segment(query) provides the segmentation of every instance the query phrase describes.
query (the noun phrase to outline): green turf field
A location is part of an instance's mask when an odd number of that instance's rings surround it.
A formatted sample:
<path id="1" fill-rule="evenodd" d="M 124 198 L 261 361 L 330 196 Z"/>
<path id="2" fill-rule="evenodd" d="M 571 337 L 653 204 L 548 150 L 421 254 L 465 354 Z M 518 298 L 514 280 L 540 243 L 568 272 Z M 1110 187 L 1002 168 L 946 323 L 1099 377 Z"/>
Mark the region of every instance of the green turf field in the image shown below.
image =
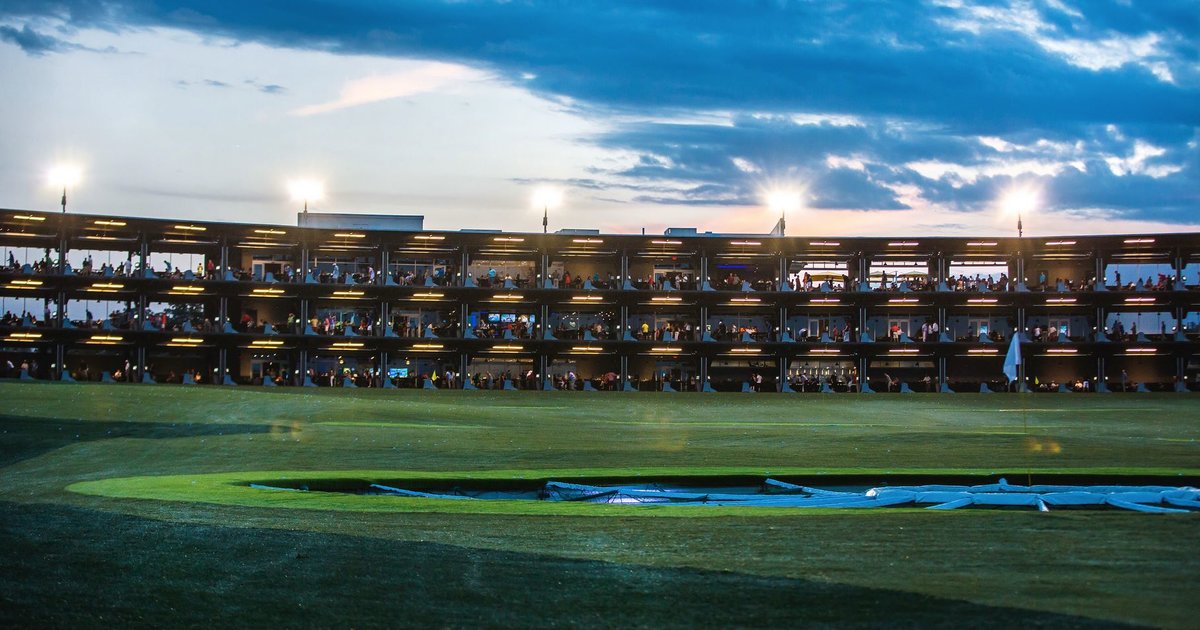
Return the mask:
<path id="1" fill-rule="evenodd" d="M 601 505 L 465 508 L 459 502 L 251 491 L 231 481 L 309 478 L 397 479 L 436 475 L 508 477 L 765 474 L 1005 473 L 1012 482 L 1056 472 L 1178 476 L 1183 484 L 1200 480 L 1200 400 L 1188 395 L 930 395 L 820 396 L 248 389 L 166 386 L 0 383 L 0 626 L 228 625 L 287 626 L 467 625 L 570 626 L 1025 625 L 1080 626 L 1129 624 L 1196 628 L 1194 594 L 1200 575 L 1200 516 L 1100 512 L 868 510 L 747 513 L 733 508 L 721 513 Z"/>

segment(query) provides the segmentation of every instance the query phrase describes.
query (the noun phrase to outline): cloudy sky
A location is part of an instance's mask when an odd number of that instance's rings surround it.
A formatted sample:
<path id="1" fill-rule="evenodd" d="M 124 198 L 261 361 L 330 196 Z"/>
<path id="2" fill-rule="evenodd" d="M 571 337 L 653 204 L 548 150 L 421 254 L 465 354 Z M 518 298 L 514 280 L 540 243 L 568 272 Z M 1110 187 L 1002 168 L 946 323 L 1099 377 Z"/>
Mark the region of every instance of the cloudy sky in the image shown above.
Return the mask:
<path id="1" fill-rule="evenodd" d="M 655 233 L 670 225 L 721 231 L 766 232 L 778 216 L 766 200 L 776 190 L 801 200 L 789 213 L 789 234 L 1005 234 L 1016 231 L 1004 203 L 1015 192 L 1037 201 L 1025 219 L 1027 234 L 1200 230 L 1200 1 L 1132 0 L 712 1 L 257 0 L 252 2 L 143 0 L 5 0 L 0 3 L 0 207 L 53 209 L 59 201 L 45 174 L 57 162 L 79 164 L 85 177 L 70 197 L 71 211 L 294 224 L 297 207 L 286 191 L 290 178 L 318 178 L 326 184 L 319 211 L 425 214 L 427 227 L 539 230 L 541 215 L 529 201 L 539 187 L 556 186 L 564 195 L 550 226 Z"/>

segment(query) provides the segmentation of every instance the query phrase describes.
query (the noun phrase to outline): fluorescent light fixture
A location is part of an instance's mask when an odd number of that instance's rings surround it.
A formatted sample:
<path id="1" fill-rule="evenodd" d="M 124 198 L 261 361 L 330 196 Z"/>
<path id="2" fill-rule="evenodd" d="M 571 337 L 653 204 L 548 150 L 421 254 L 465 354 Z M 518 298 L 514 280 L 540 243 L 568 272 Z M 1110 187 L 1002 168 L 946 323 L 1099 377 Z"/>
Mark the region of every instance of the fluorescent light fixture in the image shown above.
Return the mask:
<path id="1" fill-rule="evenodd" d="M 888 247 L 914 247 L 919 245 L 919 242 L 913 241 L 894 241 L 887 244 Z"/>
<path id="2" fill-rule="evenodd" d="M 123 227 L 127 225 L 126 221 L 108 220 L 94 220 L 93 224 L 108 227 Z"/>
<path id="3" fill-rule="evenodd" d="M 967 246 L 972 247 L 987 247 L 996 246 L 998 242 L 990 241 L 973 241 L 967 243 Z"/>
<path id="4" fill-rule="evenodd" d="M 497 237 L 493 238 L 493 242 L 512 243 L 520 243 L 526 240 L 522 237 Z"/>
<path id="5" fill-rule="evenodd" d="M 674 240 L 652 240 L 651 243 L 657 245 L 682 245 L 682 241 Z"/>
<path id="6" fill-rule="evenodd" d="M 576 239 L 572 239 L 572 243 L 581 244 L 602 244 L 604 241 L 601 239 L 578 238 Z"/>
<path id="7" fill-rule="evenodd" d="M 114 283 L 95 283 L 84 290 L 91 292 L 115 292 L 124 288 L 124 284 Z"/>
<path id="8" fill-rule="evenodd" d="M 174 228 L 180 230 L 198 232 L 203 232 L 207 230 L 207 228 L 202 226 L 184 225 L 175 225 Z"/>
<path id="9" fill-rule="evenodd" d="M 1126 244 L 1152 244 L 1157 240 L 1153 238 L 1133 238 L 1131 239 L 1125 239 L 1123 242 Z"/>
<path id="10" fill-rule="evenodd" d="M 45 221 L 45 216 L 30 215 L 18 214 L 13 216 L 13 220 L 40 222 Z"/>
<path id="11" fill-rule="evenodd" d="M 286 235 L 287 232 L 283 230 L 271 229 L 254 229 L 253 232 L 257 234 L 270 235 Z"/>
<path id="12" fill-rule="evenodd" d="M 1050 246 L 1068 246 L 1075 245 L 1077 241 L 1071 240 L 1058 240 L 1054 241 L 1049 241 L 1044 244 Z"/>
<path id="13" fill-rule="evenodd" d="M 11 281 L 9 286 L 18 285 L 18 288 L 31 288 L 43 285 L 43 281 L 39 280 L 21 279 L 15 279 Z"/>
<path id="14" fill-rule="evenodd" d="M 813 247 L 835 247 L 840 246 L 840 242 L 836 241 L 814 241 L 807 243 Z"/>

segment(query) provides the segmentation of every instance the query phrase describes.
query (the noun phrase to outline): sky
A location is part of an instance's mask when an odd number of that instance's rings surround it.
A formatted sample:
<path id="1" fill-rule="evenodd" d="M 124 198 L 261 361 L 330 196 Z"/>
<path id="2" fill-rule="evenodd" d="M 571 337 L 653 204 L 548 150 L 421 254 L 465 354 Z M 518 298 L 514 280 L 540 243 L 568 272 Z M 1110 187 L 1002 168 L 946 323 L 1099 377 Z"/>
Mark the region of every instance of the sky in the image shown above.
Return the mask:
<path id="1" fill-rule="evenodd" d="M 428 228 L 540 231 L 542 211 L 531 200 L 547 187 L 562 195 L 550 212 L 550 229 L 590 228 L 622 233 L 659 233 L 670 225 L 722 232 L 766 233 L 785 211 L 789 235 L 1011 235 L 1020 210 L 1027 234 L 1200 231 L 1200 0 L 793 1 L 667 0 L 475 1 L 258 0 L 251 2 L 140 0 L 5 0 L 0 3 L 0 207 L 53 210 L 61 193 L 46 178 L 56 164 L 76 164 L 83 177 L 69 192 L 70 212 L 293 224 L 300 205 L 287 191 L 296 178 L 322 181 L 325 194 L 309 206 L 316 211 L 425 215 Z"/>

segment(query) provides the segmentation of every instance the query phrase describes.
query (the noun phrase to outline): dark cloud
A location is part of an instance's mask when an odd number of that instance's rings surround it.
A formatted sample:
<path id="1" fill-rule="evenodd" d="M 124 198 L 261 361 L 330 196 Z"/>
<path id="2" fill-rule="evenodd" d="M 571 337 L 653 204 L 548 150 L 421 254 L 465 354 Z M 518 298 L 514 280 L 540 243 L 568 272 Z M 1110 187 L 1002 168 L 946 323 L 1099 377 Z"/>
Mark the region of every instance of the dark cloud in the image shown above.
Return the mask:
<path id="1" fill-rule="evenodd" d="M 226 88 L 231 86 L 227 83 L 222 81 L 211 79 L 206 79 L 202 82 L 209 87 Z"/>
<path id="2" fill-rule="evenodd" d="M 85 46 L 34 30 L 29 24 L 25 24 L 19 30 L 11 26 L 0 25 L 0 41 L 15 44 L 30 56 L 43 56 L 50 53 L 56 53 L 76 51 L 107 53 L 116 53 L 116 49 L 112 47 L 98 49 Z"/>
<path id="3" fill-rule="evenodd" d="M 269 94 L 281 94 L 286 92 L 286 87 L 276 84 L 268 84 L 264 85 L 258 86 L 259 91 Z"/>
<path id="4" fill-rule="evenodd" d="M 940 22 L 957 16 L 954 10 L 934 5 L 872 2 L 834 3 L 699 1 L 621 2 L 582 0 L 549 8 L 537 2 L 347 1 L 334 5 L 318 0 L 267 0 L 251 3 L 193 2 L 82 2 L 17 3 L 8 13 L 27 12 L 65 16 L 73 23 L 111 22 L 176 26 L 209 34 L 296 48 L 456 60 L 492 68 L 515 78 L 527 72 L 536 77 L 524 83 L 537 91 L 566 95 L 590 106 L 838 112 L 899 117 L 991 133 L 1078 123 L 1200 124 L 1196 89 L 1165 84 L 1140 67 L 1126 67 L 1100 72 L 1075 67 L 1017 34 L 947 31 Z M 1119 3 L 1087 4 L 1098 19 L 1169 30 L 1173 40 L 1196 41 L 1196 19 L 1185 16 L 1187 4 L 1170 2 L 1133 20 Z"/>
<path id="5" fill-rule="evenodd" d="M 15 44 L 29 55 L 40 56 L 52 52 L 58 52 L 72 45 L 57 38 L 34 31 L 27 23 L 19 30 L 10 26 L 0 26 L 0 40 Z"/>
<path id="6" fill-rule="evenodd" d="M 1032 37 L 1029 25 L 986 16 L 975 28 L 960 27 L 973 8 L 909 2 L 799 2 L 755 0 L 578 0 L 568 3 L 415 0 L 387 3 L 370 0 L 265 0 L 249 3 L 167 0 L 11 0 L 0 7 L 0 16 L 56 18 L 73 27 L 171 26 L 230 40 L 326 51 L 454 61 L 482 67 L 589 117 L 665 119 L 696 112 L 731 111 L 731 124 L 624 124 L 590 141 L 601 147 L 633 152 L 638 158 L 627 169 L 597 169 L 572 185 L 591 190 L 627 189 L 643 202 L 705 206 L 755 204 L 763 182 L 775 178 L 805 181 L 814 206 L 874 209 L 905 209 L 893 189 L 916 186 L 924 197 L 969 212 L 989 203 L 1012 177 L 983 175 L 964 181 L 929 178 L 904 165 L 920 160 L 982 167 L 1005 161 L 1085 161 L 1086 168 L 1060 168 L 1056 177 L 1040 177 L 1061 206 L 1101 208 L 1169 221 L 1191 220 L 1200 187 L 1195 130 L 1200 127 L 1200 11 L 1195 0 L 1162 0 L 1137 4 L 1114 0 L 1013 3 L 997 0 L 978 3 L 988 11 L 1043 23 Z M 1166 150 L 1147 163 L 1185 165 L 1166 177 L 1112 174 L 1103 158 L 1129 156 L 1137 139 Z M 1152 56 L 1100 69 L 1080 68 L 1102 54 L 1079 46 L 1099 42 L 1123 54 L 1133 49 L 1119 38 L 1153 38 L 1156 48 Z M 27 28 L 0 30 L 0 37 L 34 54 L 63 50 L 62 41 Z M 834 114 L 857 124 L 796 124 L 794 114 Z M 835 167 L 826 162 L 829 155 L 858 156 L 863 168 Z M 998 136 L 1017 147 L 1002 150 L 981 144 L 977 136 Z M 1076 55 L 1049 51 L 1036 39 L 1045 36 Z M 282 86 L 251 84 L 265 93 L 281 93 Z M 1038 141 L 1071 147 L 1063 156 Z"/>

